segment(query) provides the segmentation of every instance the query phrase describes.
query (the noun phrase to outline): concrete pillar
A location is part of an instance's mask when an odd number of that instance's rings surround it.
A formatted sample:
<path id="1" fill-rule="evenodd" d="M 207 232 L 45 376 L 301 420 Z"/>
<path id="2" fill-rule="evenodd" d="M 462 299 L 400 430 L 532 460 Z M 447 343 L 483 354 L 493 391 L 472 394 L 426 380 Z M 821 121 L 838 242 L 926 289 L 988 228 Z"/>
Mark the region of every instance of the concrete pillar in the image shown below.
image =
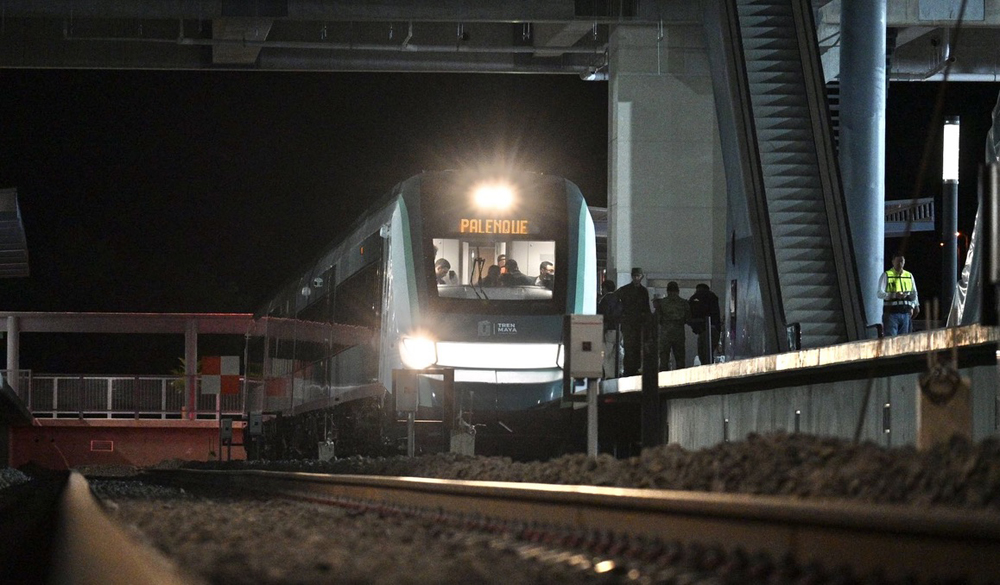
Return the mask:
<path id="1" fill-rule="evenodd" d="M 886 40 L 887 0 L 842 0 L 841 7 L 840 93 L 840 165 L 867 324 L 881 323 L 881 303 L 876 295 L 879 276 L 889 263 L 884 257 L 884 208 L 886 73 Z"/>
<path id="2" fill-rule="evenodd" d="M 17 316 L 8 316 L 7 321 L 7 329 L 6 333 L 7 341 L 6 347 L 7 353 L 7 382 L 16 395 L 19 393 L 19 321 Z"/>
<path id="3" fill-rule="evenodd" d="M 198 353 L 197 349 L 198 333 L 197 321 L 193 320 L 187 321 L 185 329 L 185 385 L 186 389 L 185 396 L 185 411 L 187 418 L 192 419 L 196 418 L 197 404 L 197 369 Z"/>
<path id="4" fill-rule="evenodd" d="M 699 282 L 710 282 L 714 290 L 722 290 L 725 270 L 726 187 L 707 52 L 700 24 L 665 26 L 618 25 L 612 32 L 609 48 L 609 272 L 619 285 L 627 284 L 631 267 L 642 266 L 652 286 L 665 286 L 667 280 L 678 280 L 684 289 Z"/>

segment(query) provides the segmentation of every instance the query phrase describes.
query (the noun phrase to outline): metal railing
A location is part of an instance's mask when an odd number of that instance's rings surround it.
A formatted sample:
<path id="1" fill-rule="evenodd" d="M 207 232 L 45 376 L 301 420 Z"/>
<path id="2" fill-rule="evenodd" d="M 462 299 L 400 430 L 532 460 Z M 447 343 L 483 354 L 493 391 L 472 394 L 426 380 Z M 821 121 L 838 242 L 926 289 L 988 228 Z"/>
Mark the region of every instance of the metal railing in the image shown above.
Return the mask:
<path id="1" fill-rule="evenodd" d="M 17 394 L 28 410 L 37 418 L 56 418 L 107 419 L 114 418 L 179 419 L 187 417 L 185 398 L 187 390 L 186 376 L 161 376 L 37 375 L 28 370 L 19 370 Z M 201 375 L 194 376 L 196 396 L 194 417 L 200 419 L 217 419 L 223 416 L 243 415 L 245 406 L 245 385 L 242 376 L 239 394 L 207 394 L 202 392 Z M 6 380 L 8 371 L 0 370 Z"/>

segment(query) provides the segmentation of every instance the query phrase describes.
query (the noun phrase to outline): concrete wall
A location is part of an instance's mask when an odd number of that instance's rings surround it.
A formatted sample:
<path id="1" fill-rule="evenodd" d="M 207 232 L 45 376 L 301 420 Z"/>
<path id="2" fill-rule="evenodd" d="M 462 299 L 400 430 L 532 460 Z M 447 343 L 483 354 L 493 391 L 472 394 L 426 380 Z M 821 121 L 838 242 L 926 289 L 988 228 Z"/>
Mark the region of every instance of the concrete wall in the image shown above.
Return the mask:
<path id="1" fill-rule="evenodd" d="M 708 58 L 701 24 L 656 27 L 618 25 L 613 31 L 609 51 L 609 272 L 621 284 L 628 283 L 631 266 L 641 266 L 649 279 L 681 281 L 682 287 L 692 287 L 698 282 L 709 282 L 717 291 L 723 284 L 725 269 L 726 188 Z"/>
<path id="2" fill-rule="evenodd" d="M 918 373 L 883 378 L 825 382 L 819 379 L 809 384 L 749 392 L 691 398 L 667 398 L 665 419 L 669 425 L 668 440 L 689 449 L 709 447 L 725 440 L 736 441 L 744 439 L 748 434 L 796 430 L 796 417 L 799 432 L 849 439 L 853 438 L 867 387 L 871 382 L 871 393 L 866 407 L 861 439 L 887 446 L 914 445 L 916 441 L 916 404 Z M 994 364 L 960 369 L 962 376 L 969 378 L 972 388 L 972 438 L 977 441 L 998 433 L 997 406 L 997 368 Z M 884 432 L 886 421 L 890 432 Z M 885 404 L 890 405 L 886 416 Z"/>

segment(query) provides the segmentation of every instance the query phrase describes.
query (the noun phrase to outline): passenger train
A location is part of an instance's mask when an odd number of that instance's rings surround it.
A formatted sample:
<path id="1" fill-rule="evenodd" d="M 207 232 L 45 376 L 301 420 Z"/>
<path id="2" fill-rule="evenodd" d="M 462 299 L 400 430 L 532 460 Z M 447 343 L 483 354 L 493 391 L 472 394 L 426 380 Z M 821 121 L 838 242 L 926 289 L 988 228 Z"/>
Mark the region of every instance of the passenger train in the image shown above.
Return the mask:
<path id="1" fill-rule="evenodd" d="M 300 323 L 303 335 L 264 335 L 248 341 L 246 361 L 264 377 L 257 396 L 247 402 L 265 414 L 261 453 L 271 457 L 315 456 L 322 445 L 332 445 L 337 456 L 399 453 L 403 450 L 408 423 L 416 428 L 416 452 L 449 451 L 449 432 L 474 434 L 475 454 L 505 455 L 520 459 L 540 458 L 583 447 L 583 413 L 563 402 L 563 339 L 564 315 L 595 313 L 598 287 L 594 224 L 579 188 L 566 179 L 539 173 L 425 172 L 401 182 L 350 231 L 260 310 L 271 319 Z M 371 341 L 354 345 L 334 344 L 307 338 L 304 332 L 317 323 L 350 324 L 371 332 Z M 413 424 L 398 407 L 393 379 L 401 371 L 415 371 L 417 408 Z"/>

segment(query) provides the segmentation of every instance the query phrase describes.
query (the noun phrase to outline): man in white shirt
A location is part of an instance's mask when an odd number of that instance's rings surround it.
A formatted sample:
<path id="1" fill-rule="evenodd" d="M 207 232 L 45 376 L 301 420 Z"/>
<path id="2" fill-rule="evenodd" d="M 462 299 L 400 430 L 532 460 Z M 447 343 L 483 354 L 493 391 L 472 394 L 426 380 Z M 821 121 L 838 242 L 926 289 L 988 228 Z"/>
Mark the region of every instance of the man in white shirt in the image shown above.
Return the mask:
<path id="1" fill-rule="evenodd" d="M 919 303 L 917 289 L 913 275 L 904 269 L 905 259 L 902 254 L 897 253 L 892 260 L 893 267 L 881 274 L 879 281 L 877 295 L 883 302 L 883 327 L 885 336 L 893 336 L 912 332 L 912 319 L 916 317 L 919 312 Z"/>

